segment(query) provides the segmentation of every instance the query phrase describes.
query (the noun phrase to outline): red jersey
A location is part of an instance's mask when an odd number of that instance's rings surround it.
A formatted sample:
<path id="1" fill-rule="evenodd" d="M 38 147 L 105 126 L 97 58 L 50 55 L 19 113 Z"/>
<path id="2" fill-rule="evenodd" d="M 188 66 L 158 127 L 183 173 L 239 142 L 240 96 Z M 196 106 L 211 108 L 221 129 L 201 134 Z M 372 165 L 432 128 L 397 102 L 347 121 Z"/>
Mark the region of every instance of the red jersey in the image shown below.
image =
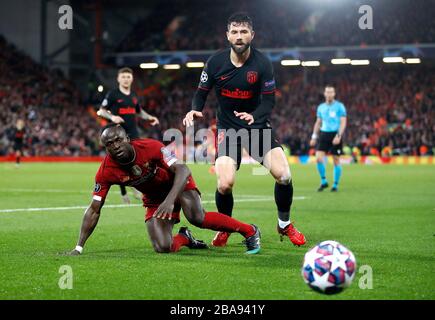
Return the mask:
<path id="1" fill-rule="evenodd" d="M 158 206 L 163 202 L 173 185 L 175 175 L 168 168 L 177 161 L 175 154 L 168 150 L 161 142 L 151 139 L 139 139 L 129 142 L 137 153 L 133 164 L 126 168 L 117 163 L 108 155 L 104 158 L 96 175 L 95 180 L 95 186 L 92 199 L 103 202 L 111 186 L 115 184 L 133 187 L 143 193 L 143 200 L 144 206 Z M 195 183 L 191 175 L 188 179 L 185 190 L 197 190 Z"/>

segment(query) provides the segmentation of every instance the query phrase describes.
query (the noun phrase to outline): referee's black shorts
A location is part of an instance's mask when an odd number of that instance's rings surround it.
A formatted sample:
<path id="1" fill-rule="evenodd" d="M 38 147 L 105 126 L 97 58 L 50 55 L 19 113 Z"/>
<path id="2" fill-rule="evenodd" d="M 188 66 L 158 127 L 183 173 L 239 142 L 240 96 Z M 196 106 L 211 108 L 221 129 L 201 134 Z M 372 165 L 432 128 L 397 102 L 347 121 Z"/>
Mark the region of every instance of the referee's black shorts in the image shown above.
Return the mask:
<path id="1" fill-rule="evenodd" d="M 237 171 L 240 167 L 242 156 L 242 149 L 245 149 L 251 157 L 263 165 L 264 156 L 271 150 L 278 147 L 282 148 L 274 132 L 270 127 L 266 129 L 242 129 L 238 130 L 232 129 L 218 129 L 216 136 L 216 159 L 223 156 L 231 157 L 237 163 Z"/>
<path id="2" fill-rule="evenodd" d="M 319 138 L 317 147 L 317 151 L 322 151 L 326 153 L 331 153 L 331 154 L 340 156 L 343 153 L 342 148 L 343 145 L 342 140 L 342 138 L 340 142 L 337 146 L 332 143 L 334 138 L 337 134 L 337 132 L 324 132 L 320 131 Z"/>

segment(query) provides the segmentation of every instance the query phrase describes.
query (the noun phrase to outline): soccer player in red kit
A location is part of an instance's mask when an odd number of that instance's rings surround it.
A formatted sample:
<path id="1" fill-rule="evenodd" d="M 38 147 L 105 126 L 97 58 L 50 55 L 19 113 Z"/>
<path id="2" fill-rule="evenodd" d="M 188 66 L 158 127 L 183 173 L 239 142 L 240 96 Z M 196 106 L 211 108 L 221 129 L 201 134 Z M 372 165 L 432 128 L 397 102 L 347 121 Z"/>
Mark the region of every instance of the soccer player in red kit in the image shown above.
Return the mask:
<path id="1" fill-rule="evenodd" d="M 220 213 L 214 212 L 206 212 L 202 206 L 199 192 L 187 166 L 176 159 L 174 154 L 167 150 L 161 142 L 151 139 L 139 139 L 130 141 L 124 129 L 119 125 L 107 127 L 102 133 L 101 140 L 108 154 L 102 162 L 96 176 L 96 182 L 92 202 L 85 213 L 82 224 L 79 238 L 76 248 L 70 252 L 71 256 L 81 254 L 83 247 L 97 224 L 100 216 L 100 212 L 111 185 L 116 184 L 134 187 L 143 193 L 143 202 L 146 209 L 145 220 L 150 238 L 155 251 L 161 253 L 176 252 L 183 246 L 196 249 L 208 247 L 204 242 L 195 239 L 187 228 L 180 228 L 178 235 L 172 236 L 173 225 L 180 221 L 180 208 L 190 223 L 197 227 L 232 233 L 237 232 L 244 236 L 248 254 L 254 254 L 260 252 L 260 230 L 254 225 L 246 224 Z"/>

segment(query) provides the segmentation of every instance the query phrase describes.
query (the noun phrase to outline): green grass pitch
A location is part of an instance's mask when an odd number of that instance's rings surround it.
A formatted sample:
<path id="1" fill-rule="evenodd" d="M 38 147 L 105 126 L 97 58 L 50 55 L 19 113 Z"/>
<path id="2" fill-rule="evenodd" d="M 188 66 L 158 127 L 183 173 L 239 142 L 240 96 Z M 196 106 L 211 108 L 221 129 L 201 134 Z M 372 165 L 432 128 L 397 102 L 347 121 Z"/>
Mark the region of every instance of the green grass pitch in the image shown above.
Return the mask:
<path id="1" fill-rule="evenodd" d="M 3 163 L 0 167 L 0 299 L 305 299 L 435 299 L 435 171 L 433 166 L 368 166 L 358 165 L 344 166 L 340 193 L 316 192 L 319 183 L 315 165 L 292 165 L 295 194 L 291 218 L 308 239 L 308 244 L 302 247 L 295 247 L 287 240 L 280 242 L 276 230 L 277 219 L 273 197 L 273 179 L 269 176 L 252 175 L 253 166 L 243 166 L 238 173 L 234 192 L 235 200 L 234 217 L 259 226 L 262 232 L 262 252 L 252 256 L 245 255 L 240 234 L 231 236 L 228 247 L 197 251 L 184 248 L 177 254 L 157 254 L 153 251 L 143 222 L 144 210 L 137 200 L 133 200 L 136 206 L 103 208 L 99 224 L 87 244 L 83 256 L 69 257 L 61 254 L 75 247 L 85 206 L 90 203 L 97 163 L 24 164 L 17 170 L 13 164 Z M 360 289 L 359 283 L 363 274 L 358 272 L 350 288 L 338 295 L 326 296 L 313 291 L 302 281 L 301 268 L 304 253 L 321 240 L 337 240 L 354 252 L 358 266 L 367 265 L 372 268 L 373 289 Z M 206 209 L 214 211 L 215 176 L 209 175 L 207 165 L 190 165 L 202 193 Z M 73 273 L 73 289 L 61 290 L 58 284 L 61 274 L 58 269 L 64 265 L 71 266 Z M 178 226 L 189 225 L 196 237 L 210 242 L 215 233 L 190 226 L 184 217 Z M 121 204 L 119 189 L 116 185 L 111 189 L 106 205 Z M 60 207 L 64 209 L 53 210 L 4 212 L 6 209 L 47 208 Z M 327 171 L 331 182 L 332 168 L 329 164 Z"/>

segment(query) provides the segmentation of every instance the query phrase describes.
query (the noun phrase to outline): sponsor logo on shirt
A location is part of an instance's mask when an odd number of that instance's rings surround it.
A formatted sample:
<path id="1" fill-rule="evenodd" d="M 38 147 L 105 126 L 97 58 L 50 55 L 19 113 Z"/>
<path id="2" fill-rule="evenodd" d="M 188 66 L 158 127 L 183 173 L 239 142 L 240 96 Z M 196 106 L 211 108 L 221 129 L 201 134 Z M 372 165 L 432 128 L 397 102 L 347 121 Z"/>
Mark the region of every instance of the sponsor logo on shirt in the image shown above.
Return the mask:
<path id="1" fill-rule="evenodd" d="M 134 114 L 136 113 L 136 109 L 132 107 L 128 106 L 130 107 L 120 108 L 119 109 L 119 115 Z"/>
<path id="2" fill-rule="evenodd" d="M 224 96 L 237 99 L 249 99 L 253 97 L 253 91 L 249 90 L 241 90 L 237 88 L 236 89 L 232 91 L 228 89 L 223 88 L 221 91 L 221 95 Z"/>

